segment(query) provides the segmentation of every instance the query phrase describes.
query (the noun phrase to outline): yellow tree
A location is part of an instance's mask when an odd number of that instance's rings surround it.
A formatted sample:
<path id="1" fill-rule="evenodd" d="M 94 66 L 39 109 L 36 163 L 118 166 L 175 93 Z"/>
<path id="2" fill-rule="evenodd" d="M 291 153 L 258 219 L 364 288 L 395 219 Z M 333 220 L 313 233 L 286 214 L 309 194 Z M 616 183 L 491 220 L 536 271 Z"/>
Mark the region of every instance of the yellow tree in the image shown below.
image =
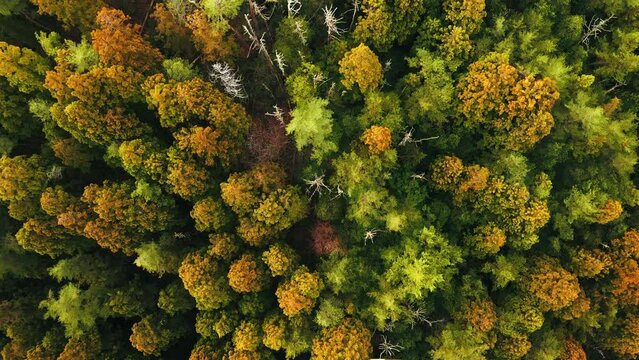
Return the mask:
<path id="1" fill-rule="evenodd" d="M 508 56 L 501 54 L 492 54 L 470 65 L 468 74 L 458 83 L 459 98 L 461 102 L 460 112 L 466 117 L 465 126 L 482 129 L 493 135 L 486 135 L 487 145 L 514 150 L 527 150 L 540 140 L 549 134 L 554 124 L 554 119 L 551 111 L 555 103 L 559 98 L 559 93 L 554 81 L 547 77 L 538 80 L 532 75 L 524 73 L 508 63 Z"/>
<path id="2" fill-rule="evenodd" d="M 348 90 L 352 89 L 354 85 L 358 85 L 360 90 L 364 92 L 377 89 L 382 84 L 383 75 L 382 66 L 374 52 L 363 43 L 347 52 L 339 63 L 340 66 L 339 71 L 343 76 L 342 83 Z"/>

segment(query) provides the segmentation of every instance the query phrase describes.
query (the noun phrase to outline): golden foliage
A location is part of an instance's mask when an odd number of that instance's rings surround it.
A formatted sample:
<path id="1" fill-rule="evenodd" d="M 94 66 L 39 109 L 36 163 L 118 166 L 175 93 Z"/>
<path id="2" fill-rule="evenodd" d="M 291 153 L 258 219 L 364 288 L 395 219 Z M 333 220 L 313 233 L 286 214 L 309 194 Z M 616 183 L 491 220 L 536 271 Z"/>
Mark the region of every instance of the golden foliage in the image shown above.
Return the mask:
<path id="1" fill-rule="evenodd" d="M 639 356 L 639 316 L 635 315 L 629 315 L 624 319 L 622 319 L 619 331 L 614 333 L 612 338 L 609 341 L 609 345 L 613 351 L 619 355 L 630 359 Z"/>
<path id="2" fill-rule="evenodd" d="M 188 254 L 180 266 L 178 273 L 184 284 L 185 289 L 191 294 L 196 301 L 198 310 L 213 310 L 221 308 L 231 301 L 231 296 L 224 270 L 221 264 L 208 254 L 205 248 L 204 249 Z"/>
<path id="3" fill-rule="evenodd" d="M 586 354 L 581 344 L 571 338 L 567 338 L 565 342 L 564 348 L 560 357 L 559 360 L 587 360 Z"/>
<path id="4" fill-rule="evenodd" d="M 446 19 L 452 23 L 465 29 L 470 34 L 475 33 L 479 28 L 486 14 L 485 5 L 485 0 L 447 0 L 444 4 Z"/>
<path id="5" fill-rule="evenodd" d="M 338 72 L 343 76 L 342 83 L 349 90 L 353 88 L 353 85 L 357 84 L 362 92 L 366 92 L 370 90 L 376 90 L 381 84 L 383 77 L 382 66 L 374 52 L 363 43 L 352 49 L 346 53 L 339 63 L 340 67 Z"/>
<path id="6" fill-rule="evenodd" d="M 324 286 L 323 282 L 318 274 L 309 272 L 306 268 L 302 267 L 293 273 L 290 279 L 280 283 L 276 291 L 276 294 L 280 308 L 281 308 L 286 316 L 293 317 L 300 314 L 309 314 L 312 310 L 320 293 Z"/>
<path id="7" fill-rule="evenodd" d="M 245 254 L 240 258 L 232 263 L 229 269 L 228 276 L 229 284 L 233 290 L 239 293 L 245 293 L 258 292 L 264 289 L 268 284 L 268 276 L 263 266 L 255 256 L 249 254 Z"/>
<path id="8" fill-rule="evenodd" d="M 568 306 L 558 311 L 558 317 L 564 320 L 568 321 L 580 318 L 584 316 L 591 308 L 591 304 L 590 300 L 582 289 L 579 294 L 577 299 Z"/>
<path id="9" fill-rule="evenodd" d="M 372 154 L 379 154 L 389 149 L 390 149 L 392 141 L 392 134 L 390 129 L 386 127 L 375 125 L 365 131 L 361 138 L 365 145 L 367 145 L 369 150 Z"/>
<path id="10" fill-rule="evenodd" d="M 24 156 L 8 157 L 4 156 L 0 158 L 0 200 L 9 202 L 22 200 L 40 193 L 45 185 L 47 177 L 45 170 L 41 164 L 41 158 L 35 154 L 29 157 Z"/>
<path id="11" fill-rule="evenodd" d="M 439 190 L 451 191 L 455 188 L 464 170 L 464 166 L 462 160 L 454 156 L 443 156 L 436 160 L 431 167 L 431 181 Z"/>
<path id="12" fill-rule="evenodd" d="M 178 19 L 172 14 L 164 3 L 156 3 L 154 10 L 151 16 L 156 22 L 155 30 L 157 31 L 159 37 L 163 40 L 165 47 L 175 52 L 185 52 L 189 50 L 192 34 L 191 30 L 187 27 L 185 22 Z"/>
<path id="13" fill-rule="evenodd" d="M 494 54 L 484 59 L 477 61 L 470 65 L 468 74 L 458 83 L 459 97 L 462 103 L 460 110 L 468 120 L 465 125 L 472 126 L 483 126 L 494 134 L 488 140 L 490 144 L 513 150 L 524 150 L 529 148 L 548 134 L 554 125 L 554 121 L 551 111 L 555 103 L 559 98 L 559 93 L 554 81 L 549 78 L 536 79 L 531 75 L 527 75 L 510 65 L 506 56 L 499 54 Z"/>
<path id="14" fill-rule="evenodd" d="M 532 344 L 528 338 L 524 335 L 515 335 L 511 337 L 505 337 L 498 340 L 495 351 L 501 359 L 514 360 L 519 359 L 523 357 L 529 352 L 532 347 Z"/>
<path id="15" fill-rule="evenodd" d="M 101 63 L 105 65 L 121 65 L 130 67 L 142 72 L 148 72 L 158 67 L 163 58 L 159 50 L 155 48 L 140 35 L 141 30 L 140 25 L 134 24 L 130 24 L 130 18 L 121 11 L 113 9 L 103 8 L 98 13 L 96 19 L 98 28 L 91 33 L 93 48 L 97 51 Z"/>
<path id="16" fill-rule="evenodd" d="M 226 212 L 223 204 L 219 201 L 212 197 L 207 197 L 195 203 L 190 213 L 191 217 L 195 220 L 195 226 L 196 230 L 203 232 L 219 230 L 228 224 L 230 219 Z"/>
<path id="17" fill-rule="evenodd" d="M 0 40 L 0 76 L 7 78 L 11 86 L 15 87 L 24 93 L 30 93 L 36 91 L 42 90 L 43 77 L 49 68 L 47 61 L 31 49 L 14 46 Z"/>
<path id="18" fill-rule="evenodd" d="M 578 298 L 582 290 L 576 276 L 560 266 L 559 260 L 548 257 L 544 257 L 536 260 L 527 281 L 527 290 L 533 294 L 540 302 L 540 308 L 544 311 L 550 310 L 555 311 L 559 310 L 569 305 Z"/>
<path id="19" fill-rule="evenodd" d="M 611 222 L 619 218 L 623 212 L 623 208 L 621 202 L 616 200 L 609 199 L 600 209 L 596 217 L 596 222 L 600 224 L 606 224 Z"/>
<path id="20" fill-rule="evenodd" d="M 372 352 L 371 337 L 371 333 L 360 320 L 352 318 L 345 318 L 336 326 L 324 329 L 320 335 L 313 339 L 311 360 L 368 360 Z"/>
<path id="21" fill-rule="evenodd" d="M 488 299 L 484 299 L 480 300 L 476 300 L 468 302 L 465 304 L 462 310 L 462 316 L 464 320 L 468 321 L 475 330 L 481 332 L 487 332 L 493 329 L 497 321 L 497 316 L 493 302 Z"/>
<path id="22" fill-rule="evenodd" d="M 612 266 L 612 260 L 610 256 L 599 249 L 589 250 L 580 247 L 576 252 L 571 255 L 572 269 L 575 274 L 579 277 L 590 278 L 595 277 L 601 274 L 606 274 Z"/>
<path id="23" fill-rule="evenodd" d="M 209 241 L 211 244 L 208 250 L 209 254 L 219 259 L 225 260 L 229 260 L 235 256 L 239 252 L 240 248 L 240 241 L 235 235 L 222 233 L 223 234 L 213 234 L 209 235 Z"/>
<path id="24" fill-rule="evenodd" d="M 264 345 L 268 348 L 273 350 L 278 351 L 284 346 L 286 333 L 286 319 L 280 315 L 271 315 L 265 319 L 262 325 L 263 338 L 262 340 Z"/>
<path id="25" fill-rule="evenodd" d="M 294 250 L 285 244 L 279 243 L 270 246 L 268 250 L 263 252 L 262 259 L 271 272 L 272 276 L 280 276 L 287 275 L 292 272 L 298 261 L 298 257 Z"/>
<path id="26" fill-rule="evenodd" d="M 243 351 L 256 351 L 261 342 L 260 327 L 256 322 L 252 321 L 242 321 L 239 326 L 235 330 L 233 336 L 233 343 L 236 350 Z"/>
<path id="27" fill-rule="evenodd" d="M 505 232 L 493 223 L 492 225 L 488 225 L 482 226 L 476 229 L 474 235 L 470 237 L 470 242 L 479 254 L 495 254 L 506 244 L 506 236 Z"/>
<path id="28" fill-rule="evenodd" d="M 43 14 L 52 15 L 58 18 L 64 25 L 67 30 L 77 27 L 81 32 L 85 33 L 95 27 L 95 20 L 97 12 L 106 5 L 103 0 L 31 0 L 31 2 L 38 6 L 38 13 Z"/>
<path id="29" fill-rule="evenodd" d="M 619 298 L 619 301 L 623 304 L 635 305 L 635 306 L 639 305 L 639 265 L 635 259 L 625 259 L 616 261 L 613 268 L 614 268 L 616 275 L 612 282 L 613 287 L 612 294 Z"/>
<path id="30" fill-rule="evenodd" d="M 196 48 L 202 52 L 204 61 L 217 61 L 232 56 L 236 51 L 236 45 L 232 36 L 227 34 L 228 26 L 224 22 L 220 22 L 213 24 L 208 21 L 207 17 L 202 10 L 198 9 L 188 16 L 186 25 L 192 32 L 193 38 Z"/>

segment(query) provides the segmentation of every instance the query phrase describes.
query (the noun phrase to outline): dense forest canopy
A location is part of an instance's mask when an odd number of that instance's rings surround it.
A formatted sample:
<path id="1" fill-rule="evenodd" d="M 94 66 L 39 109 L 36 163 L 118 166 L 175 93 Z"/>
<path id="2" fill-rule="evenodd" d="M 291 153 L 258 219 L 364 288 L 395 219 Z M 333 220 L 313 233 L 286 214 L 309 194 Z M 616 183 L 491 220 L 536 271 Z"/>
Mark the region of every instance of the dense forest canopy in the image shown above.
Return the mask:
<path id="1" fill-rule="evenodd" d="M 214 360 L 299 359 L 334 360 L 400 359 L 471 360 L 489 359 L 566 360 L 639 358 L 639 181 L 637 169 L 639 93 L 639 1 L 633 0 L 0 0 L 0 346 L 3 360 L 164 359 Z"/>

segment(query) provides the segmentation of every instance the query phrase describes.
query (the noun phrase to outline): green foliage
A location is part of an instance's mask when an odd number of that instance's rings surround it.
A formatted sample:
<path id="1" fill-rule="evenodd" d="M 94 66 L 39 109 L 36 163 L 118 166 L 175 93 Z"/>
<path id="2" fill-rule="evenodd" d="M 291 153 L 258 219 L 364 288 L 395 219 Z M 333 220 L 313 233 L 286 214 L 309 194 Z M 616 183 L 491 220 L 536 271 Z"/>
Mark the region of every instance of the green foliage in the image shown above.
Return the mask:
<path id="1" fill-rule="evenodd" d="M 481 360 L 486 359 L 485 353 L 490 347 L 486 335 L 469 328 L 458 327 L 453 324 L 446 326 L 438 337 L 431 340 L 434 344 L 434 349 L 431 354 L 433 359 L 440 360 L 453 360 L 458 359 Z"/>
<path id="2" fill-rule="evenodd" d="M 92 48 L 90 43 L 84 38 L 80 43 L 76 43 L 67 41 L 66 43 L 68 51 L 66 58 L 67 61 L 75 66 L 76 71 L 81 73 L 86 71 L 97 65 L 99 60 L 98 53 Z"/>
<path id="3" fill-rule="evenodd" d="M 418 72 L 409 74 L 405 80 L 406 84 L 411 88 L 411 91 L 407 91 L 406 106 L 408 116 L 412 123 L 420 123 L 420 119 L 426 118 L 428 120 L 427 124 L 432 123 L 437 126 L 443 125 L 446 121 L 454 104 L 454 89 L 452 77 L 446 67 L 446 62 L 432 53 L 422 49 L 418 49 L 416 57 L 408 59 L 408 65 L 419 70 Z"/>
<path id="4" fill-rule="evenodd" d="M 331 138 L 333 121 L 332 117 L 333 113 L 328 107 L 328 100 L 317 98 L 312 98 L 299 104 L 291 113 L 292 119 L 286 128 L 287 133 L 294 136 L 297 149 L 300 150 L 307 146 L 311 146 L 312 150 L 311 157 L 319 162 L 325 157 L 337 150 L 337 146 Z"/>
<path id="5" fill-rule="evenodd" d="M 202 2 L 202 6 L 205 12 L 210 18 L 215 20 L 220 19 L 231 19 L 238 15 L 240 8 L 243 4 L 245 0 L 231 0 L 227 1 L 209 0 L 205 0 Z"/>
<path id="6" fill-rule="evenodd" d="M 373 303 L 369 311 L 375 320 L 378 327 L 382 328 L 388 319 L 392 322 L 398 321 L 404 311 L 402 304 L 422 301 L 431 293 L 440 288 L 445 288 L 456 272 L 455 267 L 462 260 L 460 249 L 448 243 L 446 239 L 433 228 L 423 228 L 411 237 L 403 240 L 401 244 L 387 249 L 382 254 L 386 271 L 381 275 L 379 290 L 371 293 Z"/>
<path id="7" fill-rule="evenodd" d="M 106 294 L 95 291 L 93 289 L 83 290 L 71 283 L 64 286 L 60 291 L 57 297 L 50 292 L 48 300 L 43 300 L 40 306 L 46 309 L 46 316 L 57 320 L 65 326 L 65 333 L 69 336 L 77 336 L 82 334 L 95 326 L 97 319 L 108 317 L 110 313 L 104 303 Z"/>
<path id="8" fill-rule="evenodd" d="M 639 214 L 637 114 L 639 110 L 639 36 L 636 0 L 537 1 L 469 0 L 254 1 L 234 0 L 168 0 L 126 7 L 123 1 L 82 0 L 0 0 L 0 315 L 0 355 L 6 359 L 259 359 L 368 360 L 372 358 L 423 359 L 633 359 L 639 357 Z"/>
<path id="9" fill-rule="evenodd" d="M 185 60 L 180 58 L 175 58 L 171 59 L 167 59 L 163 61 L 162 65 L 167 76 L 171 80 L 180 82 L 189 80 L 197 76 L 197 72 L 195 70 L 192 65 Z"/>

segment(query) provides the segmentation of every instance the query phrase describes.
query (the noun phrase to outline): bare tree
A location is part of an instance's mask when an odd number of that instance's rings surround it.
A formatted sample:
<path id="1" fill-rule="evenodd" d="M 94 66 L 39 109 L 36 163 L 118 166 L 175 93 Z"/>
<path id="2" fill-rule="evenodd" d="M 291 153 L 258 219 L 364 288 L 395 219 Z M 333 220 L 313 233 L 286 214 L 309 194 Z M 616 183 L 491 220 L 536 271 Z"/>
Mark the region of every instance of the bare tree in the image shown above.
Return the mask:
<path id="1" fill-rule="evenodd" d="M 606 28 L 608 22 L 616 16 L 612 15 L 605 19 L 594 16 L 589 22 L 584 25 L 584 35 L 582 36 L 581 43 L 585 45 L 588 50 L 589 48 L 590 42 L 593 38 L 596 40 L 601 33 L 605 32 L 609 32 L 610 30 Z"/>
<path id="2" fill-rule="evenodd" d="M 315 194 L 322 195 L 322 191 L 325 190 L 331 193 L 331 190 L 324 182 L 325 175 L 317 176 L 317 174 L 313 180 L 303 179 L 305 183 L 308 187 L 305 193 L 310 194 L 308 198 L 312 198 Z"/>
<path id="3" fill-rule="evenodd" d="M 241 76 L 236 73 L 227 63 L 217 62 L 212 65 L 209 75 L 212 81 L 220 83 L 226 93 L 235 98 L 247 98 L 243 88 Z"/>
<path id="4" fill-rule="evenodd" d="M 365 232 L 364 237 L 365 245 L 367 245 L 367 242 L 370 241 L 371 243 L 375 243 L 374 242 L 375 237 L 383 230 L 373 229 L 375 230 L 369 230 Z"/>
<path id="5" fill-rule="evenodd" d="M 404 349 L 405 348 L 399 345 L 390 343 L 385 335 L 382 335 L 382 342 L 379 344 L 378 349 L 381 350 L 380 354 L 380 358 L 389 357 L 394 357 L 395 353 L 400 351 Z"/>
<path id="6" fill-rule="evenodd" d="M 425 323 L 429 325 L 429 327 L 433 327 L 433 325 L 437 323 L 441 323 L 445 321 L 444 319 L 434 320 L 429 320 L 426 316 L 426 311 L 420 307 L 415 307 L 411 304 L 407 305 L 407 310 L 409 317 L 409 321 L 411 325 L 411 330 L 416 325 L 420 323 Z"/>
<path id="7" fill-rule="evenodd" d="M 337 8 L 333 8 L 331 4 L 331 6 L 326 6 L 322 9 L 324 16 L 324 23 L 327 28 L 327 32 L 329 40 L 338 38 L 344 31 L 338 27 L 342 23 L 343 17 L 337 17 L 336 14 Z"/>
<path id="8" fill-rule="evenodd" d="M 274 108 L 273 112 L 264 114 L 267 116 L 269 116 L 275 118 L 281 125 L 285 125 L 284 114 L 278 106 L 279 105 L 274 105 L 273 108 Z"/>
<path id="9" fill-rule="evenodd" d="M 400 146 L 404 146 L 409 143 L 416 143 L 414 144 L 420 143 L 426 141 L 434 140 L 439 138 L 439 136 L 436 136 L 419 139 L 414 139 L 413 136 L 414 128 L 412 128 L 407 132 L 405 133 L 402 139 L 398 145 Z"/>

